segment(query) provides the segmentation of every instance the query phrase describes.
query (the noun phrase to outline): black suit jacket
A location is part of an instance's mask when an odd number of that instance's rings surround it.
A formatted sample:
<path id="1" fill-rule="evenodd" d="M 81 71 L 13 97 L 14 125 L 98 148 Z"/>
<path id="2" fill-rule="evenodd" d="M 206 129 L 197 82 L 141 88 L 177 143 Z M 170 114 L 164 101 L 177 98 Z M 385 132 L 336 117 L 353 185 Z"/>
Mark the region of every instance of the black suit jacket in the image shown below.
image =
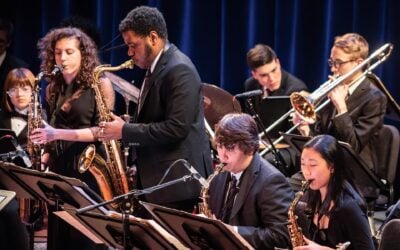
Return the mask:
<path id="1" fill-rule="evenodd" d="M 170 165 L 178 159 L 186 159 L 204 178 L 211 173 L 211 158 L 209 144 L 204 127 L 203 99 L 201 93 L 201 80 L 194 66 L 188 57 L 179 51 L 176 46 L 172 45 L 160 58 L 153 72 L 147 81 L 150 87 L 147 92 L 141 94 L 146 96 L 143 105 L 136 119 L 136 123 L 123 125 L 122 140 L 136 147 L 138 175 L 143 188 L 156 186 Z M 190 181 L 183 184 L 174 185 L 154 192 L 146 196 L 148 201 L 160 204 L 170 203 L 199 197 L 200 185 L 195 181 Z M 172 168 L 167 177 L 166 181 L 182 177 L 189 172 L 179 163 Z"/>
<path id="2" fill-rule="evenodd" d="M 13 69 L 22 67 L 27 68 L 30 66 L 27 63 L 20 59 L 13 56 L 8 53 L 7 53 L 5 58 L 3 62 L 0 66 L 0 93 L 3 93 L 4 83 L 5 80 L 8 73 Z M 4 109 L 3 103 L 1 103 L 1 108 Z M 2 99 L 1 102 L 3 102 Z"/>
<path id="3" fill-rule="evenodd" d="M 229 221 L 230 225 L 238 226 L 238 232 L 252 245 L 257 249 L 274 249 L 275 246 L 284 248 L 288 246 L 289 241 L 287 228 L 285 224 L 288 219 L 288 208 L 293 198 L 293 193 L 288 183 L 283 175 L 268 162 L 256 153 L 250 165 L 244 172 L 241 178 L 240 189 L 236 197 Z M 215 177 L 211 183 L 209 190 L 210 199 L 209 204 L 213 213 L 218 217 L 223 207 L 227 184 L 230 173 L 225 172 Z"/>
<path id="4" fill-rule="evenodd" d="M 320 111 L 315 126 L 312 126 L 312 135 L 319 134 L 329 134 L 341 141 L 349 143 L 354 151 L 360 154 L 360 156 L 371 169 L 375 160 L 371 142 L 376 140 L 379 131 L 383 125 L 387 102 L 386 97 L 367 77 L 355 90 L 346 101 L 348 112 L 335 117 L 335 109 L 332 103 L 328 104 L 327 107 Z"/>
<path id="5" fill-rule="evenodd" d="M 11 125 L 11 121 L 12 115 L 8 112 L 0 111 L 0 128 L 8 129 L 12 129 Z M 17 137 L 18 138 L 16 138 L 19 144 L 24 148 L 26 147 L 27 141 L 28 128 L 28 124 L 27 124 Z M 26 121 L 28 121 L 27 115 L 26 117 Z"/>

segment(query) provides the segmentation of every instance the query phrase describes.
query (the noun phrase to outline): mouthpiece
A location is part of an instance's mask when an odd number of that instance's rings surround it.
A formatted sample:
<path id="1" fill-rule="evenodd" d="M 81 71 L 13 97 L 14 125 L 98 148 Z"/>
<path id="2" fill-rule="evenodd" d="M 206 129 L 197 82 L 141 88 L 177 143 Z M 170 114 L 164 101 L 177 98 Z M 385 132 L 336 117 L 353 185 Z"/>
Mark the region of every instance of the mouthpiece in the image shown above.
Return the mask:
<path id="1" fill-rule="evenodd" d="M 54 65 L 54 69 L 52 71 L 50 75 L 54 76 L 63 71 L 63 66 L 61 65 Z"/>

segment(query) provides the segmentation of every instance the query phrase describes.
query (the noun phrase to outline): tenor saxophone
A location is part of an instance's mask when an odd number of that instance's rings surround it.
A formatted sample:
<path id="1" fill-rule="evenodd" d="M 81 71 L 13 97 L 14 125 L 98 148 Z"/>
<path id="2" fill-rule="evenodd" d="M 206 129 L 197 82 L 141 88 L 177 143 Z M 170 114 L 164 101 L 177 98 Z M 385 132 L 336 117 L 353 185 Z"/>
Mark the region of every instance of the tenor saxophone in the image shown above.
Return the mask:
<path id="1" fill-rule="evenodd" d="M 219 174 L 224 171 L 223 169 L 225 165 L 224 163 L 219 163 L 215 168 L 214 172 L 206 179 L 207 185 L 203 186 L 200 193 L 200 198 L 202 201 L 202 202 L 198 204 L 199 208 L 199 213 L 201 213 L 205 215 L 206 217 L 211 218 L 212 218 L 213 215 L 211 210 L 209 206 L 209 186 L 212 180 Z"/>
<path id="2" fill-rule="evenodd" d="M 125 171 L 125 165 L 122 157 L 120 145 L 116 140 L 111 140 L 107 141 L 103 141 L 106 153 L 106 161 L 103 157 L 96 153 L 95 145 L 93 144 L 88 145 L 82 153 L 79 159 L 78 166 L 79 173 L 83 173 L 88 170 L 95 178 L 100 190 L 102 197 L 106 200 L 110 200 L 115 196 L 125 194 L 131 189 Z M 95 68 L 93 72 L 94 83 L 92 84 L 95 94 L 95 98 L 99 114 L 99 122 L 106 122 L 111 121 L 110 111 L 106 104 L 100 84 L 100 78 L 105 71 L 116 71 L 127 68 L 133 68 L 134 63 L 131 59 L 118 66 L 114 67 L 107 65 L 100 65 Z M 118 206 L 115 204 L 110 204 L 115 208 Z"/>

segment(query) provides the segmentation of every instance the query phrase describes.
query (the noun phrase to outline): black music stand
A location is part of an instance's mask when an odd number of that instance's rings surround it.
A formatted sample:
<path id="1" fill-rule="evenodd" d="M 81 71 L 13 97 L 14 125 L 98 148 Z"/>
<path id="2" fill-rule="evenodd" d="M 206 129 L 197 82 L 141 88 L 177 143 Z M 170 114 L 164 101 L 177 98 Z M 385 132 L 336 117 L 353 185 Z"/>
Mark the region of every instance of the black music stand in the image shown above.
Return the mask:
<path id="1" fill-rule="evenodd" d="M 174 235 L 183 243 L 191 249 L 253 249 L 252 246 L 237 233 L 221 221 L 207 218 L 195 215 L 185 212 L 145 202 L 140 202 L 153 216 L 157 222 Z"/>
<path id="2" fill-rule="evenodd" d="M 4 190 L 0 190 L 0 212 L 16 195 L 16 193 L 12 191 Z"/>
<path id="3" fill-rule="evenodd" d="M 386 189 L 385 185 L 366 164 L 358 155 L 354 152 L 349 144 L 341 141 L 338 141 L 344 154 L 344 162 L 346 162 L 346 166 L 350 168 L 351 172 L 354 182 L 357 186 L 374 190 L 378 188 L 382 190 Z M 285 141 L 294 148 L 301 154 L 303 148 L 305 143 L 311 138 L 299 135 L 282 133 L 281 135 L 283 136 Z"/>
<path id="4" fill-rule="evenodd" d="M 50 210 L 55 211 L 63 209 L 76 209 L 88 206 L 103 200 L 83 182 L 77 179 L 63 176 L 50 172 L 42 172 L 35 170 L 28 169 L 20 167 L 12 163 L 0 161 L 0 181 L 5 188 L 16 192 L 19 198 L 37 199 L 46 202 L 48 205 Z M 58 249 L 54 246 L 57 242 L 55 239 L 62 236 L 57 234 L 60 226 L 57 223 L 57 219 L 49 210 L 48 240 L 48 249 Z M 108 208 L 100 207 L 93 210 L 98 213 L 106 213 L 109 207 Z"/>
<path id="5" fill-rule="evenodd" d="M 259 106 L 259 115 L 261 120 L 266 128 L 267 128 L 289 111 L 291 108 L 290 96 L 271 96 L 261 100 Z M 279 132 L 286 131 L 292 126 L 288 119 L 287 119 L 276 125 L 273 129 L 269 131 L 269 136 L 273 138 L 279 138 Z"/>
<path id="6" fill-rule="evenodd" d="M 129 216 L 129 226 L 128 230 L 129 236 L 128 249 L 186 249 L 183 244 L 154 221 L 138 218 L 133 216 Z M 122 221 L 122 214 L 114 212 L 108 215 L 97 214 L 95 213 L 88 212 L 80 214 L 75 214 L 98 235 L 100 235 L 104 241 L 110 246 L 116 248 L 121 249 L 125 248 L 124 243 L 124 231 Z M 67 211 L 71 213 L 76 213 L 72 211 Z"/>

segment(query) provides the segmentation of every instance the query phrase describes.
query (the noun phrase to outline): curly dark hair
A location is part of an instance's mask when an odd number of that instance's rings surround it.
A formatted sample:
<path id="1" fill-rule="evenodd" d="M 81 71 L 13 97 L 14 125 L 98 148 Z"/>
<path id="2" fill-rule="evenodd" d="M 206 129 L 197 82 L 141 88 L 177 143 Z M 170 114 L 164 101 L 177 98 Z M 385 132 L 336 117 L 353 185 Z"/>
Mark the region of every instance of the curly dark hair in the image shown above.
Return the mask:
<path id="1" fill-rule="evenodd" d="M 232 113 L 224 116 L 219 122 L 216 126 L 215 136 L 214 143 L 229 147 L 229 145 L 238 144 L 240 150 L 242 150 L 245 154 L 252 155 L 259 150 L 259 138 L 258 131 L 256 123 L 253 118 L 249 115 L 244 113 Z"/>
<path id="2" fill-rule="evenodd" d="M 158 9 L 150 7 L 144 6 L 140 6 L 130 11 L 127 15 L 121 22 L 119 26 L 119 31 L 122 33 L 131 30 L 137 34 L 143 37 L 148 36 L 151 31 L 155 31 L 164 41 L 168 39 L 166 22 L 162 14 Z"/>
<path id="3" fill-rule="evenodd" d="M 92 73 L 95 67 L 99 65 L 100 61 L 98 57 L 97 52 L 96 46 L 92 39 L 82 31 L 80 29 L 71 27 L 67 27 L 65 28 L 57 28 L 52 30 L 45 35 L 38 43 L 39 53 L 39 58 L 41 59 L 41 63 L 40 70 L 46 72 L 51 72 L 56 64 L 55 59 L 55 48 L 56 42 L 64 38 L 76 38 L 79 42 L 79 49 L 81 53 L 81 67 L 77 76 L 76 77 L 76 82 L 85 86 L 86 87 L 91 85 L 94 80 L 92 76 Z M 60 76 L 55 79 L 56 84 L 62 84 Z"/>

